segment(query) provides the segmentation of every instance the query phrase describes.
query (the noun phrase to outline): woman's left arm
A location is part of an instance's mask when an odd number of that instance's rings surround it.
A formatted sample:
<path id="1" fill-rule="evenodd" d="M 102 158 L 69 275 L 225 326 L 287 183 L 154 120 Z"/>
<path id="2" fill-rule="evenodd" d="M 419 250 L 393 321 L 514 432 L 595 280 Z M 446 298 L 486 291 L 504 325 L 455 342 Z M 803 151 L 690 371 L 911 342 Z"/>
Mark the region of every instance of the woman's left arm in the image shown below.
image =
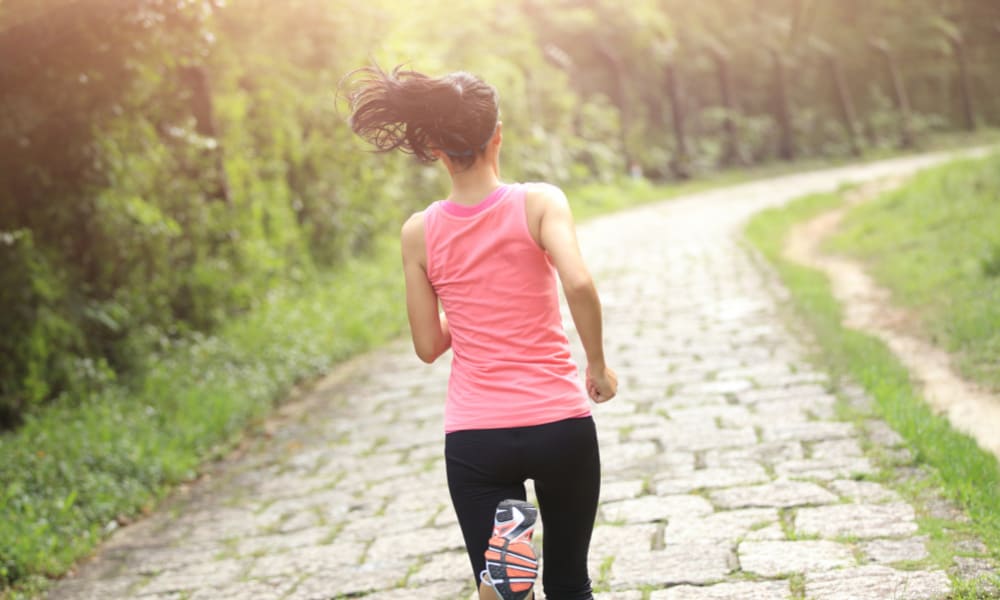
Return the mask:
<path id="1" fill-rule="evenodd" d="M 401 247 L 406 289 L 406 298 L 408 318 L 415 352 L 421 360 L 429 364 L 433 362 L 451 347 L 451 336 L 445 316 L 438 311 L 438 298 L 428 279 L 426 271 L 426 249 L 424 237 L 424 224 L 423 213 L 416 213 L 406 221 L 401 230 Z"/>

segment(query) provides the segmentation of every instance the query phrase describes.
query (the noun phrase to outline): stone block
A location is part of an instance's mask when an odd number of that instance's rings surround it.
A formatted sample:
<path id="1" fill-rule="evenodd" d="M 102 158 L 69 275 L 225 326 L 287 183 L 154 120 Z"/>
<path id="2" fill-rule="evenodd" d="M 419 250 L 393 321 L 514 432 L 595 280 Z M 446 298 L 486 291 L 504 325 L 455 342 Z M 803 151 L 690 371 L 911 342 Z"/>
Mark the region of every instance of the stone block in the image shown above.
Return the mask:
<path id="1" fill-rule="evenodd" d="M 947 598 L 951 590 L 950 580 L 943 571 L 901 571 L 882 566 L 865 566 L 848 569 L 819 573 L 806 574 L 806 597 L 812 600 L 936 600 Z"/>
<path id="2" fill-rule="evenodd" d="M 707 489 L 722 488 L 768 482 L 771 478 L 761 465 L 754 463 L 743 464 L 740 468 L 719 468 L 701 469 L 658 480 L 655 485 L 656 494 L 672 494 L 685 493 L 700 489 Z"/>
<path id="3" fill-rule="evenodd" d="M 853 424 L 841 422 L 823 421 L 808 421 L 804 422 L 778 423 L 763 427 L 763 437 L 765 441 L 774 441 L 778 442 L 787 441 L 819 441 L 855 437 L 857 433 Z"/>
<path id="4" fill-rule="evenodd" d="M 645 553 L 651 551 L 658 528 L 656 524 L 643 524 L 639 525 L 597 525 L 593 531 L 590 550 L 590 560 L 598 566 L 607 558 L 614 558 L 631 553 Z"/>
<path id="5" fill-rule="evenodd" d="M 693 543 L 717 543 L 721 545 L 734 545 L 741 538 L 760 525 L 776 523 L 779 517 L 777 509 L 742 509 L 744 510 L 720 511 L 701 517 L 685 519 L 671 519 L 665 530 L 664 537 L 666 545 Z"/>
<path id="6" fill-rule="evenodd" d="M 792 597 L 788 581 L 770 581 L 723 583 L 706 586 L 698 586 L 682 585 L 663 590 L 654 591 L 650 596 L 650 600 L 790 600 Z"/>
<path id="7" fill-rule="evenodd" d="M 916 538 L 896 539 L 879 539 L 864 543 L 860 547 L 867 561 L 879 564 L 888 564 L 906 561 L 920 561 L 930 556 L 926 547 L 927 536 L 921 536 Z"/>
<path id="8" fill-rule="evenodd" d="M 674 496 L 646 496 L 634 499 L 603 504 L 599 510 L 607 522 L 637 523 L 663 521 L 675 518 L 683 519 L 706 515 L 714 512 L 710 502 L 699 496 L 689 495 L 678 495 Z"/>
<path id="9" fill-rule="evenodd" d="M 383 560 L 390 557 L 407 557 L 423 555 L 432 555 L 436 553 L 464 549 L 464 541 L 458 528 L 424 528 L 408 532 L 382 536 L 373 531 L 374 541 L 368 549 L 366 561 L 371 560 Z"/>
<path id="10" fill-rule="evenodd" d="M 739 545 L 738 552 L 740 564 L 743 571 L 767 577 L 777 577 L 783 575 L 827 570 L 854 565 L 855 561 L 850 546 L 828 541 L 772 541 L 750 542 L 745 541 Z"/>
<path id="11" fill-rule="evenodd" d="M 814 483 L 790 481 L 778 481 L 765 485 L 731 488 L 712 492 L 710 496 L 712 503 L 721 508 L 726 509 L 761 507 L 790 508 L 790 507 L 823 504 L 829 504 L 839 501 L 835 495 Z"/>
<path id="12" fill-rule="evenodd" d="M 824 538 L 832 538 L 847 536 L 863 539 L 909 536 L 917 531 L 914 510 L 910 505 L 898 502 L 885 504 L 849 504 L 799 509 L 795 519 L 795 527 L 797 532 L 808 535 L 817 535 Z"/>
<path id="13" fill-rule="evenodd" d="M 848 480 L 838 480 L 828 483 L 829 487 L 836 493 L 852 502 L 872 504 L 890 502 L 901 502 L 902 498 L 894 491 L 877 482 Z"/>
<path id="14" fill-rule="evenodd" d="M 666 586 L 684 584 L 702 585 L 721 581 L 735 569 L 735 559 L 729 549 L 716 544 L 692 544 L 680 546 L 668 546 L 662 550 L 658 550 L 633 554 L 627 557 L 617 557 L 612 564 L 609 580 L 612 588 L 632 588 L 644 586 Z"/>
<path id="15" fill-rule="evenodd" d="M 844 456 L 838 457 L 815 458 L 791 461 L 776 464 L 774 468 L 776 474 L 782 477 L 828 481 L 840 478 L 848 478 L 861 475 L 872 475 L 878 472 L 867 458 L 861 457 Z"/>

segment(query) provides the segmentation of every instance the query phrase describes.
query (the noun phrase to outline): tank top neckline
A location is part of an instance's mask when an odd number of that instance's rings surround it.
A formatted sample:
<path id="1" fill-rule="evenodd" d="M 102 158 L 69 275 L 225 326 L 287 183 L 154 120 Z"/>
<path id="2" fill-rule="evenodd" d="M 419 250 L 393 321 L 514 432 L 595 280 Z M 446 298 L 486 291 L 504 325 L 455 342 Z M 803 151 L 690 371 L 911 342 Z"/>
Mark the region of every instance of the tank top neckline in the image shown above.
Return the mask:
<path id="1" fill-rule="evenodd" d="M 511 184 L 502 183 L 481 201 L 473 205 L 466 205 L 457 203 L 447 200 L 440 201 L 440 205 L 443 211 L 451 216 L 463 218 L 475 217 L 498 203 L 512 186 Z"/>

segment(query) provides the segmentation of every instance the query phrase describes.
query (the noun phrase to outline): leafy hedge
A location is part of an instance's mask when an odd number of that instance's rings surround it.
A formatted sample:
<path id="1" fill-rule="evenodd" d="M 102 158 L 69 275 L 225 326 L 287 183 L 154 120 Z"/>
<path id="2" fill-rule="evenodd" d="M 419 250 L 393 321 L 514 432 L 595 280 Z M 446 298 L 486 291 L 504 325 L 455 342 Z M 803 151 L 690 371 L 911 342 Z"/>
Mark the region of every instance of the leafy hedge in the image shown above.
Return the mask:
<path id="1" fill-rule="evenodd" d="M 249 313 L 223 326 L 216 335 L 193 337 L 143 361 L 144 377 L 108 386 L 78 402 L 62 402 L 28 418 L 19 431 L 0 436 L 0 568 L 0 590 L 11 584 L 30 582 L 31 576 L 60 574 L 104 537 L 106 527 L 121 515 L 132 515 L 152 504 L 175 483 L 194 477 L 203 461 L 224 452 L 253 421 L 269 414 L 275 400 L 295 383 L 321 373 L 333 363 L 400 334 L 405 325 L 402 282 L 398 274 L 398 244 L 385 240 L 378 242 L 374 260 L 357 261 L 295 289 L 272 293 Z"/>

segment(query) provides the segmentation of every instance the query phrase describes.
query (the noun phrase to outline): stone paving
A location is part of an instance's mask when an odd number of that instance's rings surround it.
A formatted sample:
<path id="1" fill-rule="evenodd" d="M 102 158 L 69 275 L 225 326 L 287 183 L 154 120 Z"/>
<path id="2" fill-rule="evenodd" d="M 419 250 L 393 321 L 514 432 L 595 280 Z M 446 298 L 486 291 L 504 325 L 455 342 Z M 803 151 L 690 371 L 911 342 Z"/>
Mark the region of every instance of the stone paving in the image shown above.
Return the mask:
<path id="1" fill-rule="evenodd" d="M 837 420 L 838 401 L 863 409 L 870 401 L 855 387 L 837 384 L 807 362 L 808 340 L 790 334 L 779 312 L 786 293 L 768 267 L 740 239 L 741 226 L 752 213 L 810 192 L 832 190 L 842 183 L 910 172 L 943 159 L 938 154 L 785 177 L 708 192 L 599 219 L 580 227 L 580 243 L 598 281 L 605 308 L 609 362 L 621 375 L 620 397 L 594 408 L 602 447 L 603 490 L 590 560 L 599 600 L 712 600 L 716 599 L 915 600 L 947 597 L 952 585 L 948 574 L 928 559 L 928 537 L 919 530 L 916 509 L 880 479 L 872 451 L 907 462 L 901 440 L 882 422 L 868 418 L 861 426 Z M 355 596 L 373 600 L 470 598 L 474 587 L 444 480 L 442 414 L 449 357 L 429 367 L 419 362 L 403 341 L 347 364 L 281 412 L 264 437 L 173 498 L 153 515 L 117 532 L 93 559 L 52 589 L 50 599 L 241 600 L 312 600 Z"/>

